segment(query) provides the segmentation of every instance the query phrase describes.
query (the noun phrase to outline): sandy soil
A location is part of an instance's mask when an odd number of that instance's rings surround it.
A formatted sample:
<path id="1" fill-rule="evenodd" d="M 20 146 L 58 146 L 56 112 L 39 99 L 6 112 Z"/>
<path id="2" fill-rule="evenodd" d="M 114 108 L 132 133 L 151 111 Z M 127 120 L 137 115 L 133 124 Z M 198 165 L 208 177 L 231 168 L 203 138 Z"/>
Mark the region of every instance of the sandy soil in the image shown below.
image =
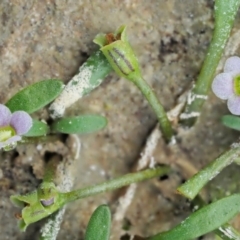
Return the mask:
<path id="1" fill-rule="evenodd" d="M 93 1 L 81 0 L 47 0 L 40 1 L 34 0 L 3 0 L 0 4 L 0 100 L 3 104 L 15 93 L 25 86 L 43 79 L 58 78 L 67 83 L 86 59 L 97 47 L 92 41 L 97 33 L 114 31 L 119 25 L 127 24 L 129 39 L 140 61 L 144 77 L 149 84 L 153 87 L 166 110 L 170 110 L 176 105 L 178 97 L 190 88 L 200 69 L 213 30 L 213 1 L 171 0 L 138 1 L 120 0 Z M 126 234 L 136 234 L 142 236 L 148 236 L 159 231 L 166 230 L 183 220 L 191 212 L 188 201 L 176 194 L 176 188 L 196 170 L 200 169 L 226 149 L 237 138 L 237 134 L 221 125 L 220 117 L 227 112 L 226 106 L 211 94 L 204 106 L 202 115 L 194 128 L 188 129 L 176 128 L 176 144 L 169 146 L 160 139 L 152 156 L 155 162 L 169 164 L 173 167 L 174 173 L 162 179 L 157 179 L 139 183 L 133 200 L 120 220 L 114 220 L 111 239 L 127 239 Z M 74 188 L 78 188 L 107 180 L 131 172 L 136 164 L 149 135 L 156 124 L 156 117 L 139 91 L 129 82 L 111 73 L 100 87 L 67 110 L 66 115 L 77 115 L 83 113 L 97 113 L 108 117 L 108 126 L 103 130 L 95 134 L 78 136 L 82 144 L 82 149 L 73 174 L 75 178 Z M 25 193 L 35 188 L 40 182 L 45 161 L 49 153 L 58 154 L 64 158 L 73 147 L 64 140 L 53 143 L 19 146 L 13 151 L 0 154 L 0 239 L 24 240 L 37 239 L 40 228 L 44 221 L 31 225 L 25 233 L 20 233 L 14 214 L 17 210 L 9 201 L 9 196 L 18 193 Z M 68 206 L 61 228 L 58 239 L 82 240 L 90 215 L 99 204 L 108 203 L 114 216 L 119 206 L 118 201 L 124 192 L 119 190 L 74 202 Z M 206 198 L 213 197 L 217 194 L 224 195 L 228 191 L 238 191 L 234 179 L 240 168 L 230 167 L 219 176 L 211 186 L 212 190 L 206 192 Z M 48 111 L 44 109 L 33 115 L 38 119 L 49 119 Z M 213 239 L 210 235 L 204 239 Z M 127 225 L 128 231 L 122 228 Z M 232 33 L 237 31 L 236 25 Z"/>

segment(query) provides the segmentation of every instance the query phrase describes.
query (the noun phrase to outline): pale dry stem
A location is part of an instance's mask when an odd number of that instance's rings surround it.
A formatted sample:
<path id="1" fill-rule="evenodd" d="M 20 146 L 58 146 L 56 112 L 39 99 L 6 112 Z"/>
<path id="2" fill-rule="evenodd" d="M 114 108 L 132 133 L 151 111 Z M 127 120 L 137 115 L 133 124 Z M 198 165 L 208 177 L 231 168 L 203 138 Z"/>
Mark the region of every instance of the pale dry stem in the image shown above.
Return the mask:
<path id="1" fill-rule="evenodd" d="M 121 228 L 121 225 L 125 215 L 135 195 L 137 187 L 137 184 L 130 184 L 127 188 L 124 194 L 119 198 L 119 202 L 115 212 L 113 216 L 113 221 L 112 225 L 114 228 L 114 236 L 112 236 L 112 240 L 116 236 L 121 236 L 124 232 Z M 153 154 L 157 146 L 158 142 L 162 135 L 159 127 L 157 123 L 154 129 L 150 134 L 147 139 L 146 143 L 140 156 L 134 168 L 134 171 L 139 171 L 145 168 L 152 167 L 155 165 Z M 169 119 L 173 125 L 177 126 L 180 115 L 185 104 L 186 100 L 187 93 L 185 92 L 179 99 L 178 104 L 171 110 L 167 114 Z M 187 173 L 186 175 L 189 177 L 196 173 L 197 169 L 188 161 L 183 158 L 179 158 L 176 162 L 172 163 L 184 168 Z M 170 142 L 170 146 L 176 148 L 176 144 L 171 144 Z M 173 154 L 175 154 L 175 150 L 174 152 Z"/>
<path id="2" fill-rule="evenodd" d="M 78 161 L 75 161 L 79 158 L 81 147 L 81 143 L 77 135 L 69 135 L 68 139 L 67 144 L 70 149 L 69 154 L 58 164 L 57 169 L 57 176 L 55 180 L 57 183 L 58 190 L 62 192 L 67 192 L 71 190 L 73 186 L 74 180 L 73 176 L 74 176 L 73 172 L 75 168 L 75 163 Z M 57 237 L 64 215 L 66 208 L 67 207 L 63 207 L 57 212 L 48 218 L 48 219 L 44 226 L 42 227 L 41 232 L 42 239 L 47 240 L 55 240 Z"/>

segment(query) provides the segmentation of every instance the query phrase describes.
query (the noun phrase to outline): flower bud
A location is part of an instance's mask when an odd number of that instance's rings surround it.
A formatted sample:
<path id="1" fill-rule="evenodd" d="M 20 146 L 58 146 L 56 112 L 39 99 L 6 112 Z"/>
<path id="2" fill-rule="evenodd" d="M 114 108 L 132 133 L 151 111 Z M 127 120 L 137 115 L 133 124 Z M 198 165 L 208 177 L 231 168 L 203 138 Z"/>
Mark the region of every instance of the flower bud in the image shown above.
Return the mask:
<path id="1" fill-rule="evenodd" d="M 110 33 L 106 34 L 100 33 L 95 37 L 94 42 L 100 46 L 100 49 L 108 60 L 110 64 L 115 71 L 118 75 L 127 79 L 134 82 L 138 79 L 142 77 L 138 61 L 127 39 L 126 32 L 126 26 L 122 26 L 114 33 Z"/>
<path id="2" fill-rule="evenodd" d="M 28 194 L 24 195 L 14 195 L 9 198 L 15 206 L 22 208 L 20 214 L 18 213 L 15 215 L 19 221 L 19 226 L 20 230 L 25 231 L 28 226 L 32 223 L 36 222 L 48 216 L 59 209 L 59 208 L 63 206 L 64 202 L 60 200 L 60 194 L 53 183 L 43 182 L 38 189 Z"/>

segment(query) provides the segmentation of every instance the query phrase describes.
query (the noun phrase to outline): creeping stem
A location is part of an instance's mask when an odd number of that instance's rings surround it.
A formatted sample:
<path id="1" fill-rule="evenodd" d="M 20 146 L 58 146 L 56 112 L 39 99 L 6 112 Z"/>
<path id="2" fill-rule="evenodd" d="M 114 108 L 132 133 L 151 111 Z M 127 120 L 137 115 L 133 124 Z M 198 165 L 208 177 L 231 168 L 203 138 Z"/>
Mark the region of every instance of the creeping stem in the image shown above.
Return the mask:
<path id="1" fill-rule="evenodd" d="M 82 198 L 88 197 L 100 193 L 116 189 L 127 185 L 155 177 L 168 173 L 171 169 L 168 167 L 157 167 L 155 168 L 142 171 L 134 173 L 127 174 L 121 177 L 108 181 L 104 183 L 98 184 L 94 186 L 87 187 L 77 190 L 66 193 L 62 193 L 62 195 L 65 199 L 65 203 L 72 201 Z"/>

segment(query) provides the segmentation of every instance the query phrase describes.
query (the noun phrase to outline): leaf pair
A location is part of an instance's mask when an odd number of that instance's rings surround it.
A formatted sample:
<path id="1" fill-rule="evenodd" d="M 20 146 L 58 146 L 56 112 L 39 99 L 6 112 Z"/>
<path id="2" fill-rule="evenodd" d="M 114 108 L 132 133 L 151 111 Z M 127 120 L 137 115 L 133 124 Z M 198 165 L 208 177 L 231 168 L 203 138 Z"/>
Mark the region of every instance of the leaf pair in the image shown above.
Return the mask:
<path id="1" fill-rule="evenodd" d="M 17 111 L 22 110 L 28 113 L 32 113 L 42 108 L 48 104 L 56 98 L 61 92 L 64 86 L 60 80 L 52 79 L 44 80 L 31 85 L 25 88 L 12 97 L 5 105 L 13 112 Z M 55 132 L 68 133 L 66 134 L 79 133 L 88 133 L 96 131 L 105 127 L 107 123 L 106 118 L 96 115 L 84 115 L 82 116 L 63 118 L 54 122 L 51 130 Z M 34 137 L 43 136 L 49 133 L 50 130 L 47 124 L 43 122 L 37 120 L 33 120 L 33 126 L 25 136 L 28 137 Z"/>
<path id="2" fill-rule="evenodd" d="M 51 132 L 56 132 L 68 134 L 78 134 L 76 133 L 82 134 L 91 133 L 99 130 L 103 128 L 107 125 L 107 120 L 105 117 L 97 115 L 81 115 L 83 116 L 69 117 L 63 118 L 56 121 L 54 123 L 51 128 Z M 37 120 L 33 120 L 33 125 L 32 127 L 27 134 L 23 135 L 29 137 L 34 137 L 43 136 L 49 133 L 50 129 L 48 125 L 42 122 Z"/>

